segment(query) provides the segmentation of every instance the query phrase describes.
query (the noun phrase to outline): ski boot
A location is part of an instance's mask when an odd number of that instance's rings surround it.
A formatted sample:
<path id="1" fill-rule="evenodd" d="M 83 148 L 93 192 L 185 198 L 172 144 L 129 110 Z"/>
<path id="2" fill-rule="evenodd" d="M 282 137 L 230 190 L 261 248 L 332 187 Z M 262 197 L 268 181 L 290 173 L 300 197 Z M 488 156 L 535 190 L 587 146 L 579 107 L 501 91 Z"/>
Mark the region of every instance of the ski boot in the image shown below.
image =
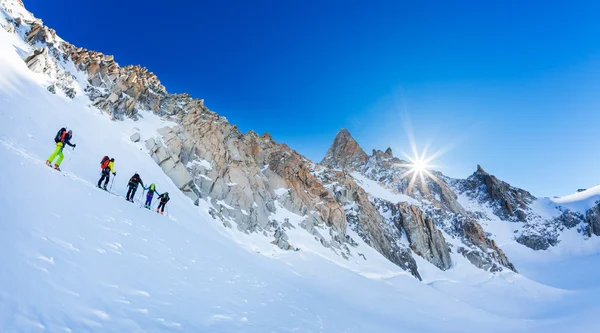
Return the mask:
<path id="1" fill-rule="evenodd" d="M 52 167 L 52 166 L 49 160 L 48 159 L 45 163 L 48 167 Z"/>
<path id="2" fill-rule="evenodd" d="M 107 187 L 105 184 L 102 188 L 103 190 L 108 191 L 107 188 Z"/>
<path id="3" fill-rule="evenodd" d="M 54 169 L 58 171 L 61 171 L 61 169 L 60 169 L 58 164 L 54 164 Z"/>

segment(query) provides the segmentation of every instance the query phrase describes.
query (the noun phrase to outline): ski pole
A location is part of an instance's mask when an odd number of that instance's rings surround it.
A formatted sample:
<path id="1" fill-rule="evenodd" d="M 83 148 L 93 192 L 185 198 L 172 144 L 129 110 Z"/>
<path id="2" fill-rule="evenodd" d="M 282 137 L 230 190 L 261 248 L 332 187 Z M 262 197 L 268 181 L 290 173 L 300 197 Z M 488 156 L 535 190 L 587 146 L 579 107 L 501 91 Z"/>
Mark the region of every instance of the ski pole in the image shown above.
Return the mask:
<path id="1" fill-rule="evenodd" d="M 142 203 L 145 196 L 145 188 L 142 193 L 141 199 L 140 197 L 138 200 L 139 203 L 140 207 L 139 205 L 140 209 L 142 207 Z"/>
<path id="2" fill-rule="evenodd" d="M 110 193 L 112 190 L 113 184 L 116 177 L 116 175 L 113 175 L 112 182 L 111 180 L 111 185 L 109 191 Z"/>

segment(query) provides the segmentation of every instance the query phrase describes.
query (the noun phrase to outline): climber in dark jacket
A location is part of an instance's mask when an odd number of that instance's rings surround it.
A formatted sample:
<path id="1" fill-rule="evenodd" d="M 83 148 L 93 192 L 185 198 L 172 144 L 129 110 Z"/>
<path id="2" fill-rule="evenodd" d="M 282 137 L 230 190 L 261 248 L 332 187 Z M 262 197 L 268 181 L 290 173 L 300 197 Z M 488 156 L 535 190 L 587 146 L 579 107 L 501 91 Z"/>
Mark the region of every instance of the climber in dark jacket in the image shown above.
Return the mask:
<path id="1" fill-rule="evenodd" d="M 141 184 L 143 188 L 145 188 L 144 184 L 139 174 L 135 173 L 130 179 L 128 185 L 128 191 L 126 196 L 126 200 L 133 202 L 133 200 L 139 184 Z"/>
<path id="2" fill-rule="evenodd" d="M 164 211 L 166 203 L 170 200 L 168 192 L 164 192 L 163 194 L 159 195 L 160 201 L 160 202 L 156 210 L 157 213 L 164 214 Z"/>

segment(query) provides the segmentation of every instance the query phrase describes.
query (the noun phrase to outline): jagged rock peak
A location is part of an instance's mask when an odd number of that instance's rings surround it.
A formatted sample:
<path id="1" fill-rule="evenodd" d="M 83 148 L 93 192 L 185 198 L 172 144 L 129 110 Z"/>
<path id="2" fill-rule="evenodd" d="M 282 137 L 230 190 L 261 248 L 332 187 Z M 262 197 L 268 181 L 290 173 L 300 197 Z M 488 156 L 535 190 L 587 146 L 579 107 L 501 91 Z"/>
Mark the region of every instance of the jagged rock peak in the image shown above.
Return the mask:
<path id="1" fill-rule="evenodd" d="M 261 139 L 269 141 L 273 141 L 273 139 L 269 132 L 265 132 L 261 137 Z"/>
<path id="2" fill-rule="evenodd" d="M 461 192 L 465 192 L 472 198 L 476 198 L 481 202 L 486 202 L 492 205 L 495 214 L 503 218 L 512 219 L 519 221 L 525 221 L 527 218 L 528 205 L 536 199 L 534 196 L 527 191 L 514 187 L 483 170 L 484 169 L 478 164 L 477 171 L 464 181 Z"/>
<path id="3" fill-rule="evenodd" d="M 358 164 L 364 163 L 368 158 L 368 156 L 359 145 L 347 129 L 342 128 L 335 138 L 325 157 L 322 161 L 321 164 L 327 167 L 336 168 L 350 168 Z"/>
<path id="4" fill-rule="evenodd" d="M 487 175 L 488 174 L 478 163 L 476 173 L 485 174 Z"/>
<path id="5" fill-rule="evenodd" d="M 391 147 L 388 147 L 385 152 L 386 157 L 391 158 L 393 157 L 393 153 Z"/>

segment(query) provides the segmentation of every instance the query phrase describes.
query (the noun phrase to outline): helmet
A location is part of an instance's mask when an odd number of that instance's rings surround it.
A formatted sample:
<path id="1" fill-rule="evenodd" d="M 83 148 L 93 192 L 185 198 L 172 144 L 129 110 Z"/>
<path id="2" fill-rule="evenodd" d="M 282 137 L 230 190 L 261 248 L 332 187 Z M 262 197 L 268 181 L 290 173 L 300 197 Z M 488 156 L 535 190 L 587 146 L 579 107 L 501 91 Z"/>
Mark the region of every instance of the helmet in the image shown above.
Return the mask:
<path id="1" fill-rule="evenodd" d="M 113 162 L 114 162 L 114 158 L 111 158 L 110 161 Z"/>

